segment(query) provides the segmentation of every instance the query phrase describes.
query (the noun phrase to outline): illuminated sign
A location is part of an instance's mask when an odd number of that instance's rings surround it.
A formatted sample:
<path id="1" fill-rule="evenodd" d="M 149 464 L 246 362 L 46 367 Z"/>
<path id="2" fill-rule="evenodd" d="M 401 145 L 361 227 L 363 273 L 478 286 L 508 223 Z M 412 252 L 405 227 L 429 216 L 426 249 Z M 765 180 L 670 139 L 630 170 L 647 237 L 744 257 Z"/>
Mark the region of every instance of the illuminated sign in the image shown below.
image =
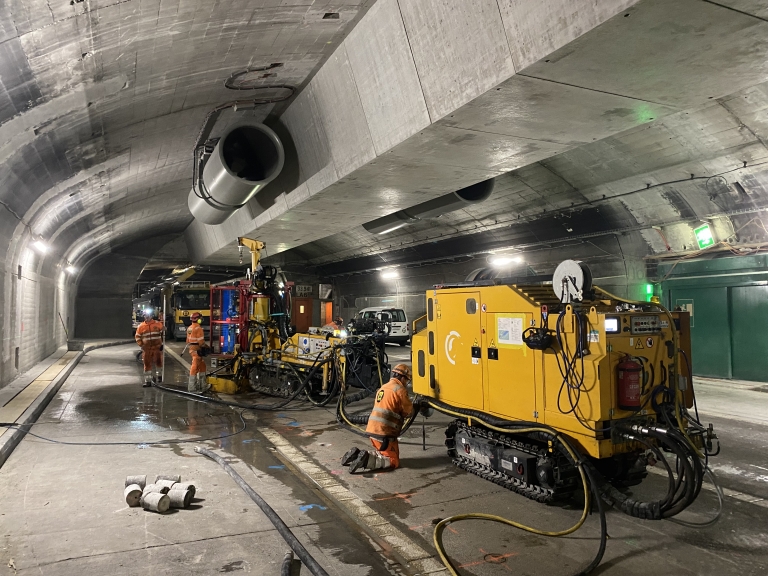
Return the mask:
<path id="1" fill-rule="evenodd" d="M 699 249 L 703 249 L 712 246 L 715 242 L 709 226 L 708 224 L 704 224 L 699 227 L 694 229 L 694 232 Z"/>

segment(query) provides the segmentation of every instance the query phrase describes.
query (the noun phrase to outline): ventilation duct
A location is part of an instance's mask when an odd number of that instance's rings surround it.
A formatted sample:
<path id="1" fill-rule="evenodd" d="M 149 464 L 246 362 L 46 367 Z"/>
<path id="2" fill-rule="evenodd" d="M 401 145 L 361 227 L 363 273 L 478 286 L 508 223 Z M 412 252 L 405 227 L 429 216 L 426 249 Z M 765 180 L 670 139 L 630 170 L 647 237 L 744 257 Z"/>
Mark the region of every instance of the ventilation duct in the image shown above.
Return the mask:
<path id="1" fill-rule="evenodd" d="M 193 216 L 202 222 L 210 225 L 221 224 L 252 198 L 279 174 L 283 167 L 285 156 L 283 145 L 275 132 L 263 124 L 253 123 L 238 125 L 228 130 L 215 145 L 203 167 L 201 176 L 190 192 L 188 199 L 188 206 Z"/>
<path id="2" fill-rule="evenodd" d="M 433 199 L 364 224 L 363 227 L 368 231 L 374 234 L 386 234 L 402 227 L 424 219 L 435 218 L 447 213 L 460 209 L 468 205 L 475 204 L 485 201 L 491 194 L 496 180 L 492 178 Z"/>

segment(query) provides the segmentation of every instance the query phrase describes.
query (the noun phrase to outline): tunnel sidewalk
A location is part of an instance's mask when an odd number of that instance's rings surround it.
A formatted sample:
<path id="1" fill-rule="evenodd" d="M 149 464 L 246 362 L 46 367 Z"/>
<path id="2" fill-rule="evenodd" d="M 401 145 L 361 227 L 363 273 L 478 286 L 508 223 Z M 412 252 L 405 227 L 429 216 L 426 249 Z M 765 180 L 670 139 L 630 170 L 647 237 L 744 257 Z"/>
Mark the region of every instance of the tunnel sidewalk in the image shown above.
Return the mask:
<path id="1" fill-rule="evenodd" d="M 756 423 L 768 425 L 768 384 L 759 382 L 694 377 L 693 381 L 699 409 L 702 414 L 750 423 Z"/>

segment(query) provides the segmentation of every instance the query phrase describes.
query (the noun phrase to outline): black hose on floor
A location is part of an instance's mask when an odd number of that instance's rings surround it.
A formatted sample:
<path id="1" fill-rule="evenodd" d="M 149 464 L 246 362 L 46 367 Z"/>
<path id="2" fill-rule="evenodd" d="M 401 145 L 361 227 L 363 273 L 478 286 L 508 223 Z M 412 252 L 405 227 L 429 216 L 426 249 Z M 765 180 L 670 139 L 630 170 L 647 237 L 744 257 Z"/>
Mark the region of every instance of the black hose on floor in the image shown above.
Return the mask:
<path id="1" fill-rule="evenodd" d="M 288 551 L 285 555 L 281 569 L 281 576 L 297 576 L 300 570 L 300 564 L 298 569 L 294 574 L 293 570 L 292 572 L 294 556 L 292 551 Z"/>
<path id="2" fill-rule="evenodd" d="M 225 460 L 210 450 L 200 447 L 195 447 L 195 451 L 217 462 L 241 488 L 259 507 L 293 551 L 314 576 L 329 576 L 327 573 L 303 546 L 276 512 L 262 498 Z"/>

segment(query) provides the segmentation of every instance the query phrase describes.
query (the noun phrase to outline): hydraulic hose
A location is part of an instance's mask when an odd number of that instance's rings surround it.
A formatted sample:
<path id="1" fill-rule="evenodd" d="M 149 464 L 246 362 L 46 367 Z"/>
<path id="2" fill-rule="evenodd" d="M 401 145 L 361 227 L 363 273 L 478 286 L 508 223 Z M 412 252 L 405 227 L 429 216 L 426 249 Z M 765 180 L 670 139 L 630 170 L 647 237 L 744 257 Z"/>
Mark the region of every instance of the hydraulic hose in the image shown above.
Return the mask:
<path id="1" fill-rule="evenodd" d="M 238 485 L 259 507 L 267 517 L 295 554 L 314 576 L 330 576 L 304 547 L 280 517 L 267 503 L 225 460 L 210 450 L 200 447 L 195 447 L 195 451 L 213 460 L 221 466 Z"/>
<path id="2" fill-rule="evenodd" d="M 292 568 L 294 556 L 292 551 L 288 551 L 290 552 L 286 552 L 281 568 L 281 576 L 292 576 Z"/>
<path id="3" fill-rule="evenodd" d="M 448 557 L 442 541 L 442 535 L 446 525 L 463 520 L 473 519 L 493 521 L 514 527 L 534 534 L 551 537 L 561 537 L 571 534 L 583 526 L 589 514 L 591 506 L 591 496 L 594 496 L 598 509 L 601 528 L 599 548 L 592 561 L 583 569 L 575 574 L 580 575 L 589 574 L 600 562 L 604 554 L 607 541 L 607 527 L 605 513 L 598 489 L 594 471 L 588 466 L 564 437 L 553 429 L 543 425 L 522 422 L 518 425 L 506 422 L 504 426 L 496 426 L 488 421 L 496 419 L 475 411 L 450 408 L 437 401 L 427 400 L 427 404 L 436 410 L 455 417 L 467 420 L 470 424 L 474 421 L 489 429 L 503 433 L 515 432 L 520 433 L 534 433 L 544 435 L 560 448 L 568 459 L 576 468 L 580 476 L 584 493 L 584 506 L 581 517 L 572 527 L 558 531 L 546 531 L 495 515 L 480 513 L 460 514 L 443 519 L 436 525 L 433 534 L 433 541 L 444 564 L 452 576 L 459 576 L 457 569 Z"/>
<path id="4" fill-rule="evenodd" d="M 315 364 L 299 387 L 289 397 L 282 401 L 271 405 L 263 406 L 227 401 L 214 398 L 200 394 L 173 388 L 157 384 L 152 384 L 155 388 L 190 398 L 197 401 L 239 408 L 256 411 L 271 411 L 280 410 L 295 399 L 305 389 L 316 370 L 330 359 L 327 359 Z"/>

